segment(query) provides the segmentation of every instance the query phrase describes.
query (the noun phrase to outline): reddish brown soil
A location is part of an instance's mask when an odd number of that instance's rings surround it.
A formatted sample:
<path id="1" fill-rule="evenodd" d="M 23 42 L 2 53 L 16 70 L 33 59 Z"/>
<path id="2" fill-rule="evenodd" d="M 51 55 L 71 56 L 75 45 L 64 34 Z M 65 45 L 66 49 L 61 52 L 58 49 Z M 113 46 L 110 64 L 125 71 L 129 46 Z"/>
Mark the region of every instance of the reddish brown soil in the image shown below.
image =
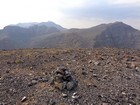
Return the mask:
<path id="1" fill-rule="evenodd" d="M 102 49 L 30 49 L 20 50 L 4 51 L 0 51 L 0 105 L 140 105 L 140 51 L 136 50 L 128 49 L 112 49 L 104 48 Z M 60 65 L 64 65 L 67 69 L 68 68 L 72 75 L 78 82 L 78 87 L 71 91 L 62 91 L 55 89 L 53 85 L 50 85 L 51 78 L 52 76 L 52 72 L 56 70 Z M 73 92 L 77 92 L 78 96 L 77 100 L 73 101 L 72 96 Z M 62 95 L 62 93 L 66 93 L 68 95 L 65 99 Z"/>

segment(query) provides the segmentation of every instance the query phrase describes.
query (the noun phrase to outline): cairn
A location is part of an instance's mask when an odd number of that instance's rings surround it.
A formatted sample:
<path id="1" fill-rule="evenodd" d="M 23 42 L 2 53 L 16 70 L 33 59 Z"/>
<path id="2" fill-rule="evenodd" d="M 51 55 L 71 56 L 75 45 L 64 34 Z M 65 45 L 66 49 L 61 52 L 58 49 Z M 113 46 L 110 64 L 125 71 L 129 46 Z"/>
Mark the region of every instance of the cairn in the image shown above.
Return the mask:
<path id="1" fill-rule="evenodd" d="M 68 90 L 68 91 L 72 90 L 77 87 L 78 82 L 73 78 L 71 74 L 68 70 L 69 69 L 67 69 L 64 67 L 58 67 L 57 69 L 53 74 L 53 83 L 55 87 L 56 88 L 60 90 Z"/>

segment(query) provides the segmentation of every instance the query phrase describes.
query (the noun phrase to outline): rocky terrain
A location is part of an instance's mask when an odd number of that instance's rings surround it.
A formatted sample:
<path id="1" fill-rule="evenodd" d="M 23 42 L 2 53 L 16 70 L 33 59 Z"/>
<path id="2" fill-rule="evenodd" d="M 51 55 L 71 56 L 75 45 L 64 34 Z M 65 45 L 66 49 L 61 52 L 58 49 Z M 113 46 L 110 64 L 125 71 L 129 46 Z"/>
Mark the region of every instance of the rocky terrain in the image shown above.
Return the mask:
<path id="1" fill-rule="evenodd" d="M 105 48 L 101 49 L 37 49 L 11 50 L 7 50 L 0 51 L 0 105 L 140 105 L 140 51 L 131 49 L 114 49 Z"/>

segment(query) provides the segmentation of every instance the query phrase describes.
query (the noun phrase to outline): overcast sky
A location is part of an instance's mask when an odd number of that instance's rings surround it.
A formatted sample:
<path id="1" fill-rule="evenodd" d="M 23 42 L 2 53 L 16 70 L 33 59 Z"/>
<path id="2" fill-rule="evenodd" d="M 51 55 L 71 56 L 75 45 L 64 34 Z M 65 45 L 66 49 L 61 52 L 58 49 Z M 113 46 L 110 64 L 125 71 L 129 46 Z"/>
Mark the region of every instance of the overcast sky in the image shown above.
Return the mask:
<path id="1" fill-rule="evenodd" d="M 126 23 L 138 29 L 140 29 L 140 0 L 0 0 L 0 28 L 1 28 L 9 24 L 13 24 L 27 22 L 43 22 L 52 21 L 63 26 L 63 27 L 70 28 L 84 28 L 94 26 L 103 23 L 108 23 L 117 21 L 121 21 Z"/>

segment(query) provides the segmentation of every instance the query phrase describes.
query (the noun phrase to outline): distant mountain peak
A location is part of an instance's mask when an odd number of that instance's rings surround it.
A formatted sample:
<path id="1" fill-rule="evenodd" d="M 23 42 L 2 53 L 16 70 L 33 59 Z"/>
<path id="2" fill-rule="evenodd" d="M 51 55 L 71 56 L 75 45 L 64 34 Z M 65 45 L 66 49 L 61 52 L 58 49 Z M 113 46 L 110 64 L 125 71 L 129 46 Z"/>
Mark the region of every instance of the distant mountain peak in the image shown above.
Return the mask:
<path id="1" fill-rule="evenodd" d="M 117 22 L 109 23 L 109 25 L 119 25 L 122 26 L 120 25 L 125 26 L 131 26 L 125 23 L 120 21 L 115 21 Z"/>
<path id="2" fill-rule="evenodd" d="M 28 28 L 36 25 L 41 26 L 54 27 L 60 30 L 64 30 L 66 29 L 61 26 L 51 21 L 47 21 L 49 22 L 36 22 L 22 23 L 17 23 L 19 24 L 11 25 L 12 26 L 18 26 L 24 28 Z"/>
<path id="3" fill-rule="evenodd" d="M 110 23 L 106 23 L 100 24 L 96 26 L 90 28 L 95 28 L 95 27 L 99 28 L 103 27 L 101 28 L 105 27 L 108 28 L 106 27 L 119 26 L 130 26 L 120 21 L 115 21 L 117 22 Z"/>
<path id="4" fill-rule="evenodd" d="M 51 21 L 47 21 L 49 22 L 42 22 L 35 25 L 42 26 L 43 25 L 49 27 L 54 27 L 60 30 L 64 30 L 66 29 L 61 26 Z"/>
<path id="5" fill-rule="evenodd" d="M 116 24 L 126 24 L 121 21 L 117 21 L 113 23 Z"/>

